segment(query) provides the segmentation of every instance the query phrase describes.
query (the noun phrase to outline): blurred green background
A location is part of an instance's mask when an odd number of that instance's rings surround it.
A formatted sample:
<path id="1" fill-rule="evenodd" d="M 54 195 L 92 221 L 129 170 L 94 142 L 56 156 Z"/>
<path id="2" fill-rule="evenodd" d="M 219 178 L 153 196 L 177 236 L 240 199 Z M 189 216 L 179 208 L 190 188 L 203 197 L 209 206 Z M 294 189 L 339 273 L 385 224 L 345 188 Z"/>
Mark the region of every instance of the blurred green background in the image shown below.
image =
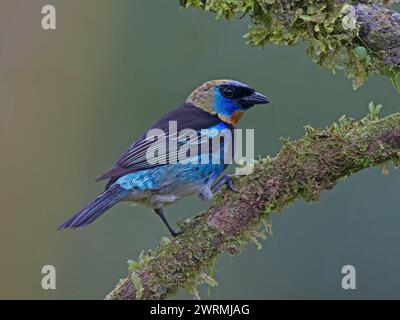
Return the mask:
<path id="1" fill-rule="evenodd" d="M 233 78 L 250 84 L 270 97 L 274 103 L 264 108 L 255 108 L 242 119 L 241 128 L 256 128 L 256 150 L 260 155 L 275 154 L 280 148 L 279 137 L 300 138 L 305 124 L 324 127 L 344 114 L 357 119 L 365 115 L 369 101 L 384 104 L 383 115 L 400 111 L 399 96 L 386 78 L 374 77 L 361 89 L 353 91 L 350 83 L 340 71 L 335 75 L 311 63 L 304 53 L 304 46 L 286 48 L 269 46 L 264 50 L 248 47 L 242 38 L 250 21 L 246 18 L 228 23 L 205 12 L 179 9 L 177 1 L 115 0 L 53 1 L 0 0 L 0 122 L 1 168 L 0 195 L 1 211 L 0 234 L 0 298 L 76 299 L 101 299 L 127 271 L 127 260 L 138 256 L 143 249 L 153 248 L 167 231 L 151 210 L 120 204 L 89 228 L 77 231 L 56 232 L 56 226 L 102 191 L 103 185 L 93 183 L 94 179 L 110 167 L 117 155 L 155 119 L 184 100 L 188 93 L 204 81 L 217 78 Z M 384 177 L 379 167 L 361 172 L 342 182 L 332 191 L 323 193 L 320 203 L 309 204 L 298 201 L 282 215 L 273 215 L 274 236 L 263 243 L 261 252 L 251 246 L 239 256 L 223 255 L 219 260 L 216 278 L 220 285 L 211 291 L 211 298 L 254 298 L 258 299 L 297 298 L 400 298 L 400 233 L 399 196 L 400 174 L 391 168 L 389 177 Z M 194 197 L 169 207 L 168 214 L 171 220 L 188 217 L 209 206 Z M 41 7 L 46 4 L 55 4 L 57 11 L 57 31 L 41 30 Z M 46 264 L 55 265 L 57 272 L 57 290 L 44 291 L 41 287 L 41 267 Z M 357 290 L 341 289 L 341 267 L 347 264 L 354 265 L 357 271 Z M 183 291 L 177 297 L 192 298 Z"/>

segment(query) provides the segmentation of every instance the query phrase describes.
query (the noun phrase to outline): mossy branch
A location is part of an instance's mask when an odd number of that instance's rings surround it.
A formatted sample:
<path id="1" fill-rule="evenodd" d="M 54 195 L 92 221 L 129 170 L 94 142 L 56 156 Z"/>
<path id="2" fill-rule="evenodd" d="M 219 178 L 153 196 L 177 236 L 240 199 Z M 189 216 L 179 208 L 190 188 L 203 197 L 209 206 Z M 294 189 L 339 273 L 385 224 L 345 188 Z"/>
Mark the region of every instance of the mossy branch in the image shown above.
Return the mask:
<path id="1" fill-rule="evenodd" d="M 183 233 L 174 239 L 163 238 L 160 245 L 155 249 L 141 255 L 137 261 L 130 262 L 129 274 L 127 278 L 121 281 L 106 299 L 163 299 L 173 296 L 181 287 L 198 296 L 196 286 L 200 283 L 206 283 L 212 286 L 216 285 L 215 280 L 206 272 L 215 267 L 216 259 L 224 250 L 232 254 L 239 253 L 249 241 L 261 246 L 258 239 L 265 238 L 270 229 L 269 214 L 273 211 L 279 211 L 288 206 L 297 198 L 303 198 L 307 201 L 318 201 L 321 190 L 330 190 L 341 179 L 366 168 L 380 165 L 386 167 L 387 161 L 393 161 L 397 167 L 400 162 L 400 112 L 378 120 L 379 107 L 370 104 L 370 114 L 365 118 L 356 122 L 343 117 L 336 123 L 325 129 L 316 129 L 306 126 L 305 136 L 295 141 L 284 140 L 282 148 L 276 157 L 263 159 L 257 162 L 252 173 L 235 180 L 235 187 L 240 191 L 236 193 L 225 190 L 216 195 L 211 208 L 207 211 L 180 224 Z"/>
<path id="2" fill-rule="evenodd" d="M 400 94 L 400 14 L 392 9 L 390 5 L 400 2 L 399 0 L 372 1 L 340 0 L 300 0 L 296 1 L 276 0 L 180 0 L 180 4 L 184 7 L 193 7 L 208 10 L 228 19 L 249 14 L 253 23 L 245 37 L 250 45 L 263 47 L 267 44 L 272 44 L 294 45 L 301 40 L 309 44 L 307 54 L 318 64 L 333 70 L 342 69 L 353 81 L 354 88 L 358 88 L 372 75 L 376 74 L 388 76 Z"/>

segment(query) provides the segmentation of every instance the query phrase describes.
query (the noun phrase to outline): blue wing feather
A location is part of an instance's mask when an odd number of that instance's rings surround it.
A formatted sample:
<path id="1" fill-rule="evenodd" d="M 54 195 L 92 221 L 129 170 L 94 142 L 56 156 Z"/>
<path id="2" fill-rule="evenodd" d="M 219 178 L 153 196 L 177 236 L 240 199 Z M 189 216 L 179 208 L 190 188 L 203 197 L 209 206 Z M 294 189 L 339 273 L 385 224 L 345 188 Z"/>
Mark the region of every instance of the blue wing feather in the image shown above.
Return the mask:
<path id="1" fill-rule="evenodd" d="M 151 126 L 136 140 L 126 149 L 116 161 L 111 169 L 96 180 L 96 181 L 110 179 L 106 187 L 107 188 L 120 177 L 124 175 L 138 171 L 162 166 L 164 164 L 153 164 L 148 162 L 146 158 L 146 152 L 149 147 L 154 145 L 154 139 L 150 140 L 146 139 L 148 131 L 151 129 L 157 128 L 163 130 L 168 137 L 169 133 L 169 125 L 170 121 L 176 121 L 178 132 L 184 129 L 191 129 L 199 132 L 203 129 L 208 129 L 221 123 L 221 121 L 216 115 L 212 115 L 205 111 L 191 104 L 185 103 L 174 110 L 166 114 Z M 233 129 L 230 124 L 225 124 L 229 129 Z M 169 155 L 166 149 L 167 156 Z"/>

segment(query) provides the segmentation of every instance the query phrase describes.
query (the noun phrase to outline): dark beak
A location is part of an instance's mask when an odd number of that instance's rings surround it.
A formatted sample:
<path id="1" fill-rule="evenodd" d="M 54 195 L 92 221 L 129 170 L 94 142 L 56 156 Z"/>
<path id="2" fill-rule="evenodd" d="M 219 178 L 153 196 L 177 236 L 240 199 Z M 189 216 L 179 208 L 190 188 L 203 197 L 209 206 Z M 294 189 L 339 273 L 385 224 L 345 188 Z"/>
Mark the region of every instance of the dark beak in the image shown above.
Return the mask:
<path id="1" fill-rule="evenodd" d="M 266 104 L 270 103 L 270 99 L 265 96 L 262 94 L 256 91 L 254 91 L 251 95 L 244 97 L 241 100 L 244 106 L 245 105 L 251 106 L 259 104 Z"/>

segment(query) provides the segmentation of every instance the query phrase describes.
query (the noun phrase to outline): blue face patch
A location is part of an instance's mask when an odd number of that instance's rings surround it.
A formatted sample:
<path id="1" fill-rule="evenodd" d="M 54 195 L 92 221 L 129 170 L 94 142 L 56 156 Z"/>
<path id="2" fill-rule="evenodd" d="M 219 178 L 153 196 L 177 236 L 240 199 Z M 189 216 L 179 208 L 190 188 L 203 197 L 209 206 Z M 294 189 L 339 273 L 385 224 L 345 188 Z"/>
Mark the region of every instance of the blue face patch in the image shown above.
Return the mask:
<path id="1" fill-rule="evenodd" d="M 227 117 L 229 117 L 235 112 L 239 110 L 242 110 L 240 105 L 238 101 L 236 100 L 225 98 L 221 93 L 218 87 L 214 87 L 214 111 L 218 113 Z"/>

